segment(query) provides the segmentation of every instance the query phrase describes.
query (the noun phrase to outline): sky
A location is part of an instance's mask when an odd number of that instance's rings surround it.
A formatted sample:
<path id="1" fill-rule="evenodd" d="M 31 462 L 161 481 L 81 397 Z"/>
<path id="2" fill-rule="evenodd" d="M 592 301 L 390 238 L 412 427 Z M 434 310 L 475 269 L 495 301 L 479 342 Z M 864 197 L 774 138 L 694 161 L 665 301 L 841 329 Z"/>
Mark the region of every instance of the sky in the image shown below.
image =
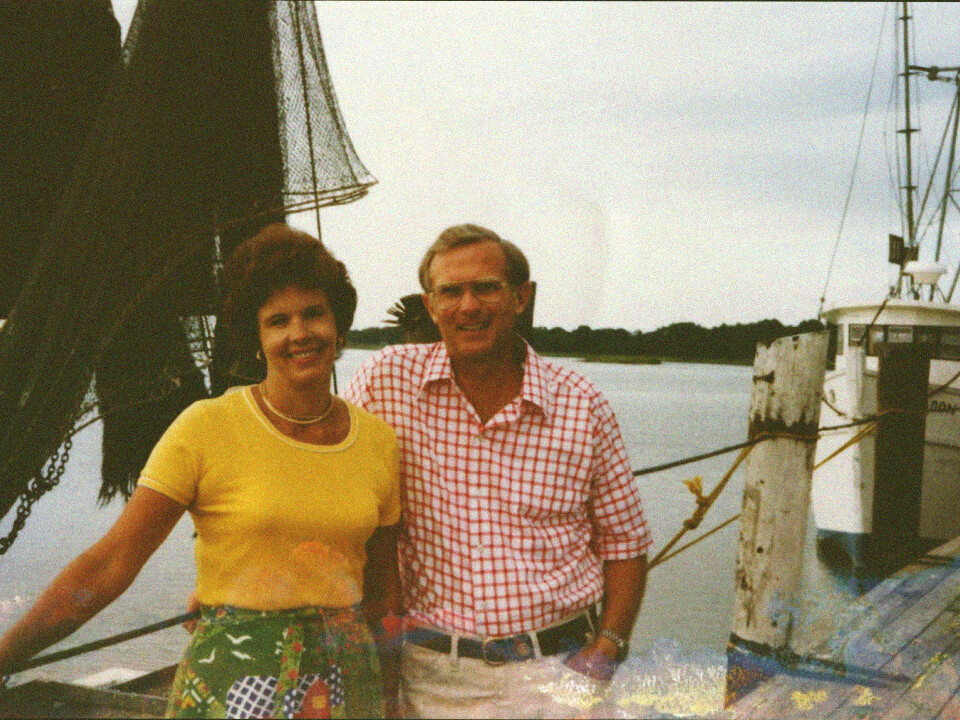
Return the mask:
<path id="1" fill-rule="evenodd" d="M 538 286 L 534 325 L 550 327 L 619 327 L 646 332 L 674 322 L 694 322 L 707 327 L 775 318 L 789 325 L 816 316 L 838 234 L 839 241 L 826 304 L 882 299 L 895 275 L 887 261 L 887 235 L 900 227 L 889 178 L 891 127 L 881 133 L 890 105 L 893 8 L 889 3 L 483 2 L 319 2 L 316 7 L 328 66 L 350 137 L 362 161 L 379 182 L 357 203 L 321 210 L 321 238 L 347 266 L 360 295 L 355 327 L 382 325 L 396 299 L 419 290 L 415 274 L 423 252 L 444 227 L 468 221 L 491 228 L 526 251 Z M 960 66 L 960 3 L 914 3 L 917 64 Z M 925 81 L 918 90 L 930 138 L 938 141 L 953 86 Z M 875 58 L 879 67 L 848 214 L 839 233 Z M 122 26 L 128 22 L 135 0 L 112 0 Z M 953 268 L 960 259 L 957 233 L 941 259 Z M 315 227 L 308 216 L 291 220 L 306 229 Z"/>

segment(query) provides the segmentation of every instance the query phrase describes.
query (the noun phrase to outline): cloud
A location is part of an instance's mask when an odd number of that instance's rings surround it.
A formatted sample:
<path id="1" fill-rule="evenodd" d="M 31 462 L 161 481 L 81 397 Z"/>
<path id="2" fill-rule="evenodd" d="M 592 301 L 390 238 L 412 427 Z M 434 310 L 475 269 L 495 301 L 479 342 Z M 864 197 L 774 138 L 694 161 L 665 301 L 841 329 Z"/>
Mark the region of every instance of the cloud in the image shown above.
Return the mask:
<path id="1" fill-rule="evenodd" d="M 379 3 L 325 2 L 317 5 L 326 56 L 349 133 L 361 158 L 381 182 L 355 204 L 322 210 L 323 236 L 350 268 L 360 294 L 357 326 L 380 324 L 399 295 L 417 291 L 416 270 L 422 251 L 447 224 L 470 221 L 488 225 L 529 250 L 539 286 L 535 323 L 571 327 L 581 324 L 647 329 L 684 319 L 708 325 L 775 317 L 789 323 L 815 314 L 841 217 L 874 58 L 880 66 L 857 185 L 834 275 L 840 290 L 884 293 L 887 233 L 896 231 L 896 204 L 885 198 L 890 182 L 881 129 L 888 107 L 893 12 L 886 5 L 862 3 Z M 914 3 L 918 63 L 955 65 L 959 6 L 952 3 Z M 950 86 L 926 83 L 922 118 L 931 119 L 950 102 Z"/>

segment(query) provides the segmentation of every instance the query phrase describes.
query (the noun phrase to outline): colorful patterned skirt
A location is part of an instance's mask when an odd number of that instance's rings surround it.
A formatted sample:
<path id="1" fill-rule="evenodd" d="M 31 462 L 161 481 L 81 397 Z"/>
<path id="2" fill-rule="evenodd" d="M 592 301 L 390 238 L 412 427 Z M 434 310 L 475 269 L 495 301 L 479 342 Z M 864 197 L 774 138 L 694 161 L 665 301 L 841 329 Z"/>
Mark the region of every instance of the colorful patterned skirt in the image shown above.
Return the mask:
<path id="1" fill-rule="evenodd" d="M 175 676 L 167 712 L 167 717 L 242 718 L 276 718 L 383 717 L 384 711 L 380 665 L 373 639 L 357 608 L 302 608 L 278 612 L 255 611 L 222 606 L 204 607 L 189 646 Z"/>

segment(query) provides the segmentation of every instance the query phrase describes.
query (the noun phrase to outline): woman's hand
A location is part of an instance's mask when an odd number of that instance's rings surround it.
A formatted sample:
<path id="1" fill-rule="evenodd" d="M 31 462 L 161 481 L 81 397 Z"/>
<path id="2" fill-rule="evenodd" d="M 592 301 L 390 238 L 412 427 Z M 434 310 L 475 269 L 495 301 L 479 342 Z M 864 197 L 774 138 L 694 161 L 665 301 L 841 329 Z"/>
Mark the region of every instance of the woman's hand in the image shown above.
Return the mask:
<path id="1" fill-rule="evenodd" d="M 377 528 L 366 543 L 367 563 L 364 573 L 364 594 L 363 613 L 374 635 L 381 664 L 387 717 L 399 717 L 400 652 L 403 634 L 403 622 L 401 616 L 401 595 L 397 548 L 397 539 L 399 532 L 399 524 Z"/>
<path id="2" fill-rule="evenodd" d="M 194 613 L 199 611 L 201 606 L 197 596 L 196 591 L 191 593 L 188 599 L 187 606 L 187 613 Z M 197 619 L 191 619 L 183 623 L 182 626 L 188 633 L 193 634 L 196 629 L 198 621 Z"/>

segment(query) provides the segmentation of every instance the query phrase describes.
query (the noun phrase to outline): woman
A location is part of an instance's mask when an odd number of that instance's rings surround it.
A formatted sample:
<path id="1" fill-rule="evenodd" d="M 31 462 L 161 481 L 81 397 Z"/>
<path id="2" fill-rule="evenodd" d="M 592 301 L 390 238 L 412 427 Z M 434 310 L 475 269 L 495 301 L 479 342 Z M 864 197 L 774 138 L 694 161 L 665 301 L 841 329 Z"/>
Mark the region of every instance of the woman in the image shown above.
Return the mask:
<path id="1" fill-rule="evenodd" d="M 122 594 L 186 510 L 196 523 L 197 598 L 202 613 L 174 682 L 168 716 L 270 717 L 377 716 L 385 712 L 377 650 L 364 618 L 378 629 L 398 623 L 399 587 L 395 548 L 399 506 L 397 443 L 394 434 L 382 421 L 330 394 L 330 378 L 355 312 L 356 294 L 344 267 L 313 237 L 273 223 L 238 248 L 226 270 L 225 320 L 238 347 L 256 356 L 266 369 L 263 381 L 190 406 L 174 422 L 153 450 L 129 503 L 108 534 L 63 570 L 23 619 L 0 640 L 0 674 L 14 668 L 41 649 L 65 637 Z"/>

